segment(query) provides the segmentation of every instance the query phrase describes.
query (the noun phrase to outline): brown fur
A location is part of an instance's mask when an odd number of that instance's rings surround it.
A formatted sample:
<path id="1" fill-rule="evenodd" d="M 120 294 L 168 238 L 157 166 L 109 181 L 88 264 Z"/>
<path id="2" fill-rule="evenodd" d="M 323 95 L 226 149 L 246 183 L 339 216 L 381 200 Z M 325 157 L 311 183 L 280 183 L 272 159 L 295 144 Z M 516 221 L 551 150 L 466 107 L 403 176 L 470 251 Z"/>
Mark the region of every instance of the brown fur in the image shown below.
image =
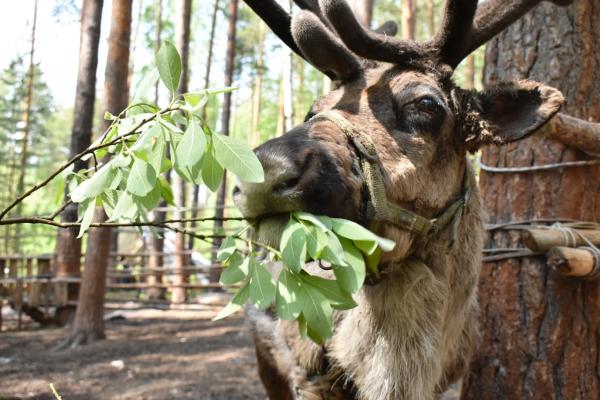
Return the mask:
<path id="1" fill-rule="evenodd" d="M 298 210 L 352 219 L 361 222 L 377 233 L 396 241 L 395 250 L 384 254 L 379 267 L 385 276 L 378 283 L 363 287 L 354 297 L 358 307 L 347 311 L 334 312 L 334 336 L 321 347 L 300 337 L 295 322 L 279 321 L 264 313 L 249 309 L 263 382 L 269 388 L 270 398 L 387 400 L 391 399 L 430 400 L 465 373 L 477 342 L 477 317 L 476 286 L 478 279 L 483 241 L 482 213 L 476 180 L 465 154 L 487 144 L 504 144 L 530 135 L 558 111 L 564 101 L 559 91 L 538 83 L 525 81 L 502 84 L 482 92 L 460 90 L 451 81 L 448 67 L 464 49 L 452 49 L 452 39 L 465 33 L 438 35 L 443 63 L 433 58 L 417 62 L 389 64 L 363 60 L 360 69 L 355 65 L 345 72 L 337 60 L 329 60 L 336 76 L 352 77 L 336 83 L 337 87 L 314 103 L 310 115 L 335 109 L 357 128 L 369 135 L 377 150 L 388 200 L 428 218 L 434 218 L 460 196 L 465 175 L 472 194 L 456 231 L 456 241 L 449 249 L 450 229 L 443 229 L 423 247 L 415 247 L 413 234 L 390 223 L 365 220 L 362 205 L 364 201 L 364 178 L 357 169 L 357 153 L 344 133 L 331 121 L 308 121 L 279 138 L 267 142 L 256 150 L 265 170 L 267 180 L 260 184 L 241 183 L 233 197 L 245 217 L 256 217 Z M 328 51 L 312 49 L 306 36 L 326 27 L 315 18 L 304 14 L 297 25 L 310 20 L 311 26 L 296 26 L 293 33 L 302 39 L 299 44 L 308 59 Z M 266 219 L 262 226 L 274 227 L 261 238 L 277 246 L 283 219 Z M 390 46 L 402 47 L 416 54 L 429 51 L 414 44 L 390 41 L 382 44 L 381 52 L 393 53 Z M 326 15 L 333 17 L 332 9 L 347 7 L 339 0 L 320 0 Z M 310 264 L 309 273 L 331 278 L 330 273 Z M 365 33 L 364 43 L 386 41 L 372 33 Z M 460 18 L 447 15 L 447 26 L 463 25 Z M 330 18 L 330 22 L 342 33 L 342 21 Z M 456 2 L 451 2 L 448 13 L 457 11 Z M 355 53 L 372 51 L 368 46 L 359 48 Z"/>

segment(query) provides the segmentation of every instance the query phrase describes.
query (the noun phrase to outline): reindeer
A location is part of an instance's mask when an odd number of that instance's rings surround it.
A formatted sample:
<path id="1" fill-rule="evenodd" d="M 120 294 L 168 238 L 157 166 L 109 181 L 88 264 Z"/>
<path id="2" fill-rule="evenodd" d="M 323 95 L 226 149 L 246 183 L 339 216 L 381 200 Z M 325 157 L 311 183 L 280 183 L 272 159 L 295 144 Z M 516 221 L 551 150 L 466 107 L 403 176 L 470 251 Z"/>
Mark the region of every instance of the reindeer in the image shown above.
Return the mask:
<path id="1" fill-rule="evenodd" d="M 362 27 L 344 0 L 295 0 L 302 10 L 292 17 L 272 0 L 244 0 L 289 47 L 334 81 L 332 91 L 314 102 L 303 124 L 255 149 L 265 171 L 265 183 L 241 183 L 234 190 L 234 201 L 246 217 L 257 218 L 279 229 L 286 220 L 276 215 L 298 210 L 354 220 L 397 243 L 394 250 L 382 255 L 379 279 L 370 279 L 355 297 L 357 308 L 334 314 L 334 336 L 321 346 L 301 338 L 294 323 L 276 320 L 271 312 L 247 311 L 252 324 L 260 376 L 271 399 L 388 399 L 431 400 L 464 375 L 477 343 L 477 286 L 484 235 L 481 206 L 475 176 L 466 155 L 488 144 L 500 145 L 525 138 L 532 134 L 560 110 L 564 98 L 558 90 L 532 81 L 506 82 L 482 91 L 460 89 L 452 81 L 453 71 L 464 58 L 537 4 L 539 0 L 490 0 L 477 7 L 477 0 L 447 0 L 440 30 L 430 42 L 421 43 L 393 38 L 396 26 L 389 22 L 375 32 Z M 262 238 L 277 243 L 276 230 Z M 311 266 L 311 271 L 327 277 L 329 272 Z M 571 1 L 552 1 L 563 6 Z"/>

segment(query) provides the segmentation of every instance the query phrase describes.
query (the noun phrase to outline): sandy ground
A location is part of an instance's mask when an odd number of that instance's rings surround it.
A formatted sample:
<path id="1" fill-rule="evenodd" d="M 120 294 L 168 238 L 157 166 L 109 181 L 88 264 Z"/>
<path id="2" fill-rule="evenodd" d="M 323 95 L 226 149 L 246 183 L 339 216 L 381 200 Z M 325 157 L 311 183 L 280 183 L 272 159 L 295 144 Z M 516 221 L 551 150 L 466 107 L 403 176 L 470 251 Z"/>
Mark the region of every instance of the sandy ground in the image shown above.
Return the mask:
<path id="1" fill-rule="evenodd" d="M 0 398 L 53 399 L 48 383 L 53 383 L 64 400 L 79 399 L 208 399 L 213 400 L 262 399 L 266 396 L 257 375 L 254 352 L 247 326 L 240 315 L 213 323 L 209 318 L 215 313 L 213 309 L 209 311 L 165 311 L 149 310 L 123 312 L 124 317 L 107 321 L 107 340 L 77 349 L 58 351 L 52 350 L 65 334 L 63 329 L 35 329 L 33 324 L 27 324 L 25 331 L 3 331 L 0 335 Z M 5 329 L 14 327 L 5 308 Z"/>

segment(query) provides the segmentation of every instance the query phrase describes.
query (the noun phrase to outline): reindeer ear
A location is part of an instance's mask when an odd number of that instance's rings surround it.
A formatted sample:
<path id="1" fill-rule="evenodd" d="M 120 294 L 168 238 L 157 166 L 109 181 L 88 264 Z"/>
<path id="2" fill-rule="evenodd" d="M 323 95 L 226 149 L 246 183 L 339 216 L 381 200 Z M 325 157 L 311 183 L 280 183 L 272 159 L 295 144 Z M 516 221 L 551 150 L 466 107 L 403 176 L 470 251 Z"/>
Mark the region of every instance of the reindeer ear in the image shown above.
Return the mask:
<path id="1" fill-rule="evenodd" d="M 473 92 L 467 93 L 467 98 L 462 102 L 464 106 L 464 129 L 466 133 L 466 143 L 469 150 L 474 151 L 484 144 L 495 144 L 499 145 L 522 139 L 532 134 L 559 111 L 564 102 L 561 92 L 551 87 L 536 82 L 525 80 L 500 84 L 481 92 Z"/>

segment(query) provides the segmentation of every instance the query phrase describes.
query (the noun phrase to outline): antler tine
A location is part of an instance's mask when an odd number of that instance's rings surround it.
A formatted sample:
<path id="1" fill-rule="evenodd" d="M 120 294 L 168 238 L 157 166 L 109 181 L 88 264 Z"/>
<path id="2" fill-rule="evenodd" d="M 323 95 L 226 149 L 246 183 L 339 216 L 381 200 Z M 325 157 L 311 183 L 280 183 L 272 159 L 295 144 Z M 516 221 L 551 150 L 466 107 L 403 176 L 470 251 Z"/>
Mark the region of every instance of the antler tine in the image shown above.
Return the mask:
<path id="1" fill-rule="evenodd" d="M 359 23 L 349 5 L 343 0 L 319 0 L 320 8 L 326 17 L 332 25 L 345 45 L 356 54 L 367 59 L 395 63 L 409 62 L 412 60 L 423 57 L 426 53 L 426 49 L 415 42 L 402 40 L 393 37 L 367 30 Z"/>
<path id="2" fill-rule="evenodd" d="M 469 34 L 477 6 L 477 0 L 447 0 L 441 25 L 433 41 L 434 46 L 438 52 L 441 61 L 454 68 L 459 64 L 462 59 L 462 53 L 465 41 Z"/>
<path id="3" fill-rule="evenodd" d="M 289 48 L 301 57 L 305 58 L 301 51 L 293 39 L 290 28 L 291 24 L 291 16 L 274 0 L 243 0 Z"/>
<path id="4" fill-rule="evenodd" d="M 354 77 L 361 69 L 361 63 L 338 39 L 324 24 L 322 20 L 316 15 L 309 11 L 303 10 L 292 18 L 291 28 L 292 36 L 308 60 L 318 69 L 333 79 L 348 79 Z"/>
<path id="5" fill-rule="evenodd" d="M 488 0 L 478 7 L 471 31 L 468 37 L 459 61 L 506 28 L 542 1 L 543 0 Z M 549 0 L 560 6 L 566 6 L 572 3 L 574 0 Z"/>

